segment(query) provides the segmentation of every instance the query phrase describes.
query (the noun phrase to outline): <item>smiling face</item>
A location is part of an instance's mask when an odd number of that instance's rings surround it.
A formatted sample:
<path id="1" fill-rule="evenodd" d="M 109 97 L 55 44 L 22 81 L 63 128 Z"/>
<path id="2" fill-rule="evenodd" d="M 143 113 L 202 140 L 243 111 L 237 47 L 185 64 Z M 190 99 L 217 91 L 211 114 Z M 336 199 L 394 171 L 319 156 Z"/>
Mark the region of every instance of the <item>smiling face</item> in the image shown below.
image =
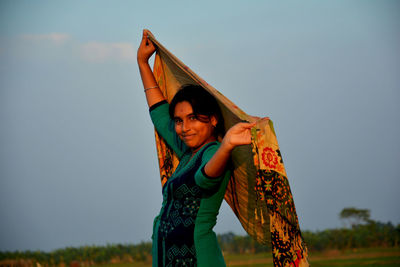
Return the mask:
<path id="1" fill-rule="evenodd" d="M 217 119 L 213 116 L 209 117 L 205 115 L 194 114 L 193 109 L 190 103 L 186 101 L 176 103 L 174 114 L 175 130 L 178 135 L 184 142 L 193 152 L 197 152 L 202 146 L 208 143 L 216 140 L 214 133 L 214 129 L 217 124 Z"/>

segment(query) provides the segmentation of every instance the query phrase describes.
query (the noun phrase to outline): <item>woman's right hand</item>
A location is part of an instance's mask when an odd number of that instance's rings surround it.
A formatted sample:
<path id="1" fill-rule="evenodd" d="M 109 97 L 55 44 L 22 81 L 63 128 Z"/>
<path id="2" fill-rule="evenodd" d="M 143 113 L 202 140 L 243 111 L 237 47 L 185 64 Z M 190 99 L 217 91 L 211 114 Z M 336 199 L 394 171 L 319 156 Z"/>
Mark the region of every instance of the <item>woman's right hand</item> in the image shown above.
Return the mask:
<path id="1" fill-rule="evenodd" d="M 148 37 L 149 33 L 151 34 L 150 30 L 144 29 L 143 32 L 142 40 L 137 52 L 137 60 L 139 65 L 144 63 L 148 63 L 149 58 L 150 58 L 155 51 L 156 49 L 153 43 L 152 43 Z"/>

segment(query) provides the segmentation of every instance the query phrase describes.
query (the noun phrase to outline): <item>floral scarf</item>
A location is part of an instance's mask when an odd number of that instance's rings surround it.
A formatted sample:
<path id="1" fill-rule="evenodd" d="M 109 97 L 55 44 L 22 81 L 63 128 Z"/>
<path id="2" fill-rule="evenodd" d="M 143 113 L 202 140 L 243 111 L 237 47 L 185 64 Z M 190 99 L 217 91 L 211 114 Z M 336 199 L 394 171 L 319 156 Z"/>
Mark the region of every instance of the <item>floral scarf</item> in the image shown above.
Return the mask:
<path id="1" fill-rule="evenodd" d="M 166 99 L 169 103 L 177 91 L 183 84 L 196 84 L 200 85 L 213 95 L 218 101 L 224 120 L 226 129 L 241 121 L 256 122 L 256 126 L 252 128 L 252 145 L 236 147 L 232 153 L 232 175 L 225 194 L 225 199 L 237 217 L 248 234 L 260 243 L 270 245 L 272 251 L 274 266 L 308 266 L 307 258 L 308 252 L 300 231 L 299 225 L 294 203 L 272 121 L 267 118 L 259 118 L 248 115 L 218 91 L 198 76 L 157 41 L 151 34 L 150 39 L 157 48 L 153 71 L 157 82 Z M 162 186 L 173 173 L 179 162 L 178 158 L 155 131 L 157 149 L 161 180 Z"/>

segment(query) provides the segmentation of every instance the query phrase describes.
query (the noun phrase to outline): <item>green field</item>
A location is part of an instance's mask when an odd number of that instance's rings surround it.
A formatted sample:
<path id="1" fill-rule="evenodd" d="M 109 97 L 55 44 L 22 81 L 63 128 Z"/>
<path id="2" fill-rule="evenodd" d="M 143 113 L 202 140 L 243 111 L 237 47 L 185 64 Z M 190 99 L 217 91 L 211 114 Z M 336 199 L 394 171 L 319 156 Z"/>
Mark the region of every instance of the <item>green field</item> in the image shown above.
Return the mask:
<path id="1" fill-rule="evenodd" d="M 376 248 L 374 249 L 356 249 L 349 251 L 343 251 L 333 250 L 320 253 L 311 253 L 309 259 L 311 266 L 320 267 L 330 267 L 328 266 L 337 267 L 341 266 L 350 267 L 380 266 L 389 267 L 400 267 L 400 248 Z M 225 255 L 227 266 L 244 267 L 273 267 L 271 255 L 269 254 L 257 254 L 255 255 Z M 98 265 L 95 267 L 151 267 L 150 263 L 137 263 L 133 264 L 118 264 Z"/>

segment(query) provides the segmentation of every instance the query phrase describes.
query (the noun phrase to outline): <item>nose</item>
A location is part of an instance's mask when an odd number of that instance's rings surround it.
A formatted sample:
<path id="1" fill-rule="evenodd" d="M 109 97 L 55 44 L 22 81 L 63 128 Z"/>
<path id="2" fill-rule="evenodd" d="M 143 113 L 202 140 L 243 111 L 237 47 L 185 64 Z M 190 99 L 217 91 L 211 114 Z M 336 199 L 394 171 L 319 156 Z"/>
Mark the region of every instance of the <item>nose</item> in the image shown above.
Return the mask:
<path id="1" fill-rule="evenodd" d="M 187 121 L 183 121 L 182 124 L 182 130 L 184 133 L 189 131 L 190 129 L 189 123 Z"/>

